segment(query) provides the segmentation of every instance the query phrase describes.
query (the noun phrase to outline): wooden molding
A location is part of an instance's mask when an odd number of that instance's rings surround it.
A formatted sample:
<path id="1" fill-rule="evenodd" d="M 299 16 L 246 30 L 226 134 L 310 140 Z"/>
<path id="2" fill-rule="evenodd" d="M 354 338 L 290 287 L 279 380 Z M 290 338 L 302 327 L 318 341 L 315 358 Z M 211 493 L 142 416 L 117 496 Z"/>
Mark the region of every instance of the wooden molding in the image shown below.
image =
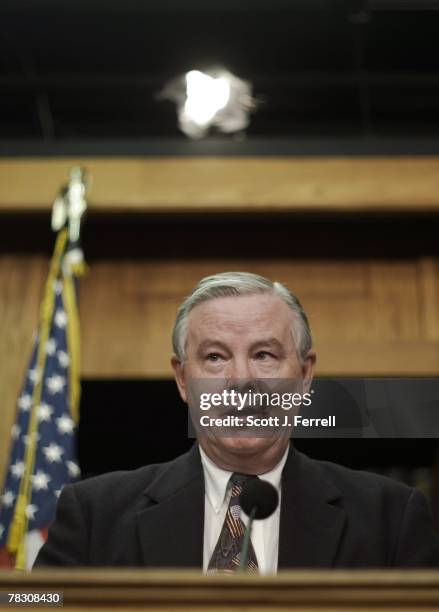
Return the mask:
<path id="1" fill-rule="evenodd" d="M 361 571 L 334 570 L 328 571 L 282 571 L 274 576 L 266 576 L 245 574 L 227 575 L 202 575 L 200 571 L 178 570 L 163 571 L 131 568 L 81 569 L 71 568 L 67 571 L 59 568 L 38 569 L 31 573 L 3 572 L 0 576 L 0 588 L 3 594 L 14 592 L 62 592 L 64 597 L 64 609 L 77 612 L 91 609 L 99 611 L 115 607 L 121 610 L 150 610 L 165 612 L 184 610 L 223 611 L 236 612 L 244 610 L 265 612 L 279 610 L 315 611 L 352 610 L 433 610 L 439 607 L 439 581 L 437 571 L 389 570 Z M 4 598 L 0 608 L 7 607 Z"/>
<path id="2" fill-rule="evenodd" d="M 125 212 L 274 212 L 425 211 L 439 211 L 439 157 L 266 157 L 242 158 L 223 157 L 101 158 L 84 157 L 80 158 L 48 158 L 28 159 L 4 158 L 0 160 L 0 212 L 48 211 L 60 186 L 66 182 L 69 170 L 74 165 L 80 164 L 87 168 L 93 181 L 90 197 L 90 208 L 97 211 L 118 213 Z"/>

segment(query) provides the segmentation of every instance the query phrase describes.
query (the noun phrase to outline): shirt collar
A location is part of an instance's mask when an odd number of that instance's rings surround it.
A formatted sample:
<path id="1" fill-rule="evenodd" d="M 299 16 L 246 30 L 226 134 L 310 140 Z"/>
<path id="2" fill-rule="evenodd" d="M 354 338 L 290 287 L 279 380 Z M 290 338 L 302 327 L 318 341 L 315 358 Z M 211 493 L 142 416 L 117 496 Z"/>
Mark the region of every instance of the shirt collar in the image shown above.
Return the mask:
<path id="1" fill-rule="evenodd" d="M 206 495 L 210 503 L 216 514 L 218 514 L 224 501 L 226 495 L 228 483 L 233 472 L 221 469 L 207 456 L 203 449 L 199 445 L 200 455 L 204 473 L 205 487 Z"/>
<path id="2" fill-rule="evenodd" d="M 283 469 L 287 459 L 290 448 L 289 444 L 287 448 L 284 453 L 281 459 L 278 463 L 273 469 L 268 472 L 259 475 L 259 479 L 267 481 L 275 487 L 279 494 L 280 491 L 281 479 Z"/>
<path id="3" fill-rule="evenodd" d="M 228 484 L 231 476 L 233 472 L 219 468 L 207 455 L 199 444 L 199 449 L 203 468 L 205 485 L 205 492 L 209 502 L 215 513 L 218 514 L 224 502 L 226 496 Z M 275 487 L 279 493 L 280 490 L 281 476 L 283 468 L 287 459 L 289 448 L 288 446 L 282 458 L 276 466 L 271 470 L 258 476 L 263 480 L 267 481 Z"/>

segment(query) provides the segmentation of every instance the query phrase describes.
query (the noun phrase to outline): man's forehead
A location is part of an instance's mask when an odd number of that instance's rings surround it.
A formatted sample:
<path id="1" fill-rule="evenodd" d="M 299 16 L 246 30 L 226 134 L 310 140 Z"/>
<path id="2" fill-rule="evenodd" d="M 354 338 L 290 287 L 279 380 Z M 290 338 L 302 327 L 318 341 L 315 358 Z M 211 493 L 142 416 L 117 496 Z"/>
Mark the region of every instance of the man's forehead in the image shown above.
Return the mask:
<path id="1" fill-rule="evenodd" d="M 251 346 L 255 348 L 259 347 L 263 347 L 276 349 L 282 347 L 284 343 L 278 338 L 273 336 L 271 337 L 263 333 L 261 334 L 256 334 L 254 337 L 250 338 Z M 200 338 L 200 341 L 197 346 L 199 350 L 203 350 L 214 347 L 221 347 L 229 344 L 228 339 L 224 340 L 220 335 L 207 336 Z M 242 344 L 242 337 L 236 337 L 236 335 L 231 337 L 236 339 L 239 344 Z"/>
<path id="2" fill-rule="evenodd" d="M 211 329 L 222 330 L 237 328 L 242 332 L 249 331 L 260 325 L 263 329 L 279 329 L 291 324 L 293 314 L 291 310 L 279 296 L 264 293 L 215 298 L 203 302 L 194 307 L 188 318 L 188 332 L 195 332 L 197 336 L 203 330 Z"/>

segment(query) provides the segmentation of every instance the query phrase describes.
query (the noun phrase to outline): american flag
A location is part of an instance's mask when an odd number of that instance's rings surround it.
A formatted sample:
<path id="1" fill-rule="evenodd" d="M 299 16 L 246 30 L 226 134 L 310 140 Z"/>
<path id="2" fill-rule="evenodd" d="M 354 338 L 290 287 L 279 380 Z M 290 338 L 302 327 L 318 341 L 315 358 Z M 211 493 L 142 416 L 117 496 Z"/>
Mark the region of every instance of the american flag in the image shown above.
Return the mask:
<path id="1" fill-rule="evenodd" d="M 66 293 L 68 282 L 76 298 L 73 276 L 66 277 L 65 272 L 60 265 L 59 274 L 47 284 L 45 299 L 50 304 L 51 314 L 45 334 L 40 327 L 35 341 L 32 354 L 22 390 L 17 403 L 17 416 L 11 432 L 12 442 L 9 465 L 6 475 L 3 493 L 0 500 L 0 565 L 15 562 L 14 555 L 17 551 L 11 543 L 11 527 L 21 505 L 16 503 L 20 495 L 20 487 L 27 470 L 28 492 L 22 509 L 26 527 L 20 537 L 26 568 L 30 568 L 47 536 L 48 527 L 54 518 L 56 503 L 63 486 L 79 478 L 80 472 L 76 458 L 75 422 L 71 402 L 72 370 L 71 335 L 78 327 L 69 327 L 77 314 Z M 31 462 L 26 454 L 26 446 L 33 443 L 35 450 Z M 35 442 L 32 443 L 30 430 L 32 412 L 35 425 Z M 43 364 L 40 372 L 38 361 Z M 35 393 L 38 384 L 40 391 Z M 44 347 L 39 346 L 44 340 Z"/>

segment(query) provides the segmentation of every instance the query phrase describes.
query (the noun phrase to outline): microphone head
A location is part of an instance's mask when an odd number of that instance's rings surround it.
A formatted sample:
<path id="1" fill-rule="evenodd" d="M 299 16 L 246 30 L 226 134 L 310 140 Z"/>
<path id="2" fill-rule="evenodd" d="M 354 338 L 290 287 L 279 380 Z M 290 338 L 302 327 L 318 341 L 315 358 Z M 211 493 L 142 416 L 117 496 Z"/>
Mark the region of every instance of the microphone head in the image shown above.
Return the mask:
<path id="1" fill-rule="evenodd" d="M 279 499 L 277 491 L 274 486 L 267 482 L 258 478 L 252 478 L 247 481 L 240 495 L 240 506 L 249 517 L 254 508 L 256 512 L 254 518 L 258 520 L 268 518 L 277 508 Z"/>

